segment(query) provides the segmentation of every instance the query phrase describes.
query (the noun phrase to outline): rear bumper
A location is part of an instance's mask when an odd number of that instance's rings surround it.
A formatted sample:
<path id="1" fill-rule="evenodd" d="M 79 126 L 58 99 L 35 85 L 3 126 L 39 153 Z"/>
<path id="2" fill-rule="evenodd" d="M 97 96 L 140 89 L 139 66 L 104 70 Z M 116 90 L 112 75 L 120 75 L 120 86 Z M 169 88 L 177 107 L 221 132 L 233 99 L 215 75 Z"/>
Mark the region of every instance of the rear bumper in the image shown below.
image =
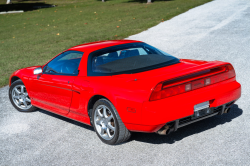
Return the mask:
<path id="1" fill-rule="evenodd" d="M 211 107 L 215 108 L 226 104 L 236 100 L 240 98 L 241 94 L 241 86 L 236 80 L 230 79 L 231 80 L 224 81 L 220 83 L 186 93 L 156 101 L 148 101 L 143 103 L 140 124 L 125 124 L 128 129 L 132 131 L 145 132 L 156 132 L 168 123 L 171 122 L 192 116 L 194 113 L 194 105 L 204 102 L 209 101 Z M 178 128 L 184 126 L 178 123 Z M 213 113 L 216 115 L 220 113 Z"/>
<path id="2" fill-rule="evenodd" d="M 236 101 L 232 101 L 232 102 L 227 103 L 215 108 L 210 108 L 212 112 L 209 114 L 203 116 L 199 118 L 194 118 L 193 115 L 191 116 L 176 120 L 168 123 L 164 125 L 161 129 L 157 131 L 158 134 L 163 135 L 170 134 L 172 132 L 176 131 L 177 129 L 193 123 L 203 120 L 216 115 L 221 115 L 225 113 L 229 113 L 230 109 L 230 106 Z"/>

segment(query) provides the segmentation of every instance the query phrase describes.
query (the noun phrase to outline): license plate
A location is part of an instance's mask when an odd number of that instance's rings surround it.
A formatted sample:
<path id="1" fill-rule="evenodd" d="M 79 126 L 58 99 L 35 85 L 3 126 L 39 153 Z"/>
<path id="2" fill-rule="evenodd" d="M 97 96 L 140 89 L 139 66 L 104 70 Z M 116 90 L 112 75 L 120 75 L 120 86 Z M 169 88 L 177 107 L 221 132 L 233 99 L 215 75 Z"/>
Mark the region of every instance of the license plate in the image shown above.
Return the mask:
<path id="1" fill-rule="evenodd" d="M 201 103 L 194 106 L 194 113 L 193 118 L 198 118 L 206 115 L 211 113 L 211 111 L 209 107 L 209 101 L 207 101 L 202 103 Z"/>

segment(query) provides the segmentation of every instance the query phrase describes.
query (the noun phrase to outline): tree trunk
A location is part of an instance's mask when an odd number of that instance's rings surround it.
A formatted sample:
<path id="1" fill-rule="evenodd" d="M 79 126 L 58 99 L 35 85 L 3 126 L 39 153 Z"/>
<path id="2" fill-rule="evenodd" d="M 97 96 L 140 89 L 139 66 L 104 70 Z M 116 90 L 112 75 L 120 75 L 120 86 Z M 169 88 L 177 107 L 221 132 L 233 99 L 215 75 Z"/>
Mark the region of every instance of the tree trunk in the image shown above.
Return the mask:
<path id="1" fill-rule="evenodd" d="M 102 2 L 105 2 L 105 0 L 102 0 Z"/>
<path id="2" fill-rule="evenodd" d="M 147 4 L 150 4 L 151 2 L 151 0 L 147 0 Z"/>
<path id="3" fill-rule="evenodd" d="M 6 4 L 11 4 L 11 0 L 7 0 Z"/>

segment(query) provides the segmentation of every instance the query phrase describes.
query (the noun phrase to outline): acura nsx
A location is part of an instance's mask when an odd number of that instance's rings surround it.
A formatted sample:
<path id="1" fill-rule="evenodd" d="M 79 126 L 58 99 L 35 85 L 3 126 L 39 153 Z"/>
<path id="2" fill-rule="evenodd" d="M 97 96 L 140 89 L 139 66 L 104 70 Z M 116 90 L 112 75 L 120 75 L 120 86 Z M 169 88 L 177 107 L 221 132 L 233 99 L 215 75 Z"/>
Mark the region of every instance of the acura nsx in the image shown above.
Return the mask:
<path id="1" fill-rule="evenodd" d="M 230 111 L 230 107 L 241 95 L 241 86 L 236 80 L 236 75 L 233 67 L 229 62 L 179 59 L 154 47 L 140 41 L 128 40 L 112 40 L 84 44 L 73 47 L 61 53 L 42 66 L 37 66 L 29 67 L 17 70 L 10 76 L 9 83 L 9 98 L 12 104 L 18 111 L 25 112 L 30 112 L 40 108 L 83 123 L 93 126 L 99 138 L 106 144 L 118 144 L 128 140 L 131 136 L 131 132 L 138 132 L 157 133 L 163 135 L 171 133 L 184 126 L 217 115 L 221 115 Z"/>

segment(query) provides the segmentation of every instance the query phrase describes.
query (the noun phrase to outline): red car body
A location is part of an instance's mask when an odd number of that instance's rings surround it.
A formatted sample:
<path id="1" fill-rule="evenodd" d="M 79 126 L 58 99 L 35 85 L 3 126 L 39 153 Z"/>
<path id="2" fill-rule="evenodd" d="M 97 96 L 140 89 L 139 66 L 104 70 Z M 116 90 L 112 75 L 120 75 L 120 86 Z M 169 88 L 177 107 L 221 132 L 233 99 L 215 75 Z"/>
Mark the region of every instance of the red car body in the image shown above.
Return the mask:
<path id="1" fill-rule="evenodd" d="M 46 74 L 34 75 L 33 70 L 39 66 L 30 67 L 18 70 L 11 75 L 9 83 L 11 85 L 15 80 L 20 79 L 23 81 L 31 100 L 32 105 L 78 121 L 90 125 L 90 119 L 88 110 L 93 107 L 93 102 L 99 98 L 104 97 L 110 101 L 114 105 L 127 129 L 131 131 L 144 132 L 156 132 L 168 123 L 194 115 L 194 106 L 200 103 L 208 101 L 210 106 L 216 108 L 227 103 L 233 104 L 241 95 L 241 86 L 236 80 L 235 76 L 211 85 L 198 88 L 194 90 L 153 101 L 149 100 L 153 91 L 160 82 L 181 78 L 188 75 L 209 69 L 227 65 L 231 66 L 230 63 L 218 61 L 207 61 L 189 60 L 181 59 L 180 63 L 147 71 L 131 74 L 123 74 L 108 76 L 87 76 L 87 63 L 89 54 L 94 51 L 117 45 L 140 42 L 141 41 L 123 40 L 116 41 L 106 41 L 89 43 L 73 47 L 67 50 L 80 51 L 84 53 L 79 66 L 79 74 L 75 76 L 52 75 Z M 196 76 L 187 79 L 196 80 Z"/>

